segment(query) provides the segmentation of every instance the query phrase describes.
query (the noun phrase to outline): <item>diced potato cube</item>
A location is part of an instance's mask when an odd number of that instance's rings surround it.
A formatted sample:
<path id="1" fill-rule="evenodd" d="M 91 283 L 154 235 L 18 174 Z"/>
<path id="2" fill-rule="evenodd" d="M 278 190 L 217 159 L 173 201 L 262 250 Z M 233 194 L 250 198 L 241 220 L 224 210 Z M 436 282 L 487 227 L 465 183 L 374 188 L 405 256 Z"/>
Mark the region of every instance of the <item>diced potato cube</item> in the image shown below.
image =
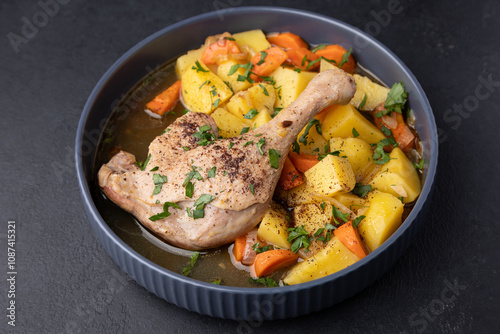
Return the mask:
<path id="1" fill-rule="evenodd" d="M 356 212 L 361 208 L 365 207 L 365 200 L 362 198 L 353 194 L 349 193 L 344 193 L 346 194 L 342 194 L 334 196 L 333 198 L 337 200 L 346 207 L 350 209 L 351 211 Z"/>
<path id="2" fill-rule="evenodd" d="M 271 74 L 271 75 L 275 80 L 276 93 L 278 96 L 275 103 L 275 107 L 281 108 L 285 108 L 297 98 L 316 74 L 317 73 L 312 72 L 302 71 L 299 73 L 290 68 L 280 67 Z"/>
<path id="3" fill-rule="evenodd" d="M 404 204 L 397 198 L 390 194 L 375 190 L 367 195 L 366 203 L 369 207 L 364 214 L 366 216 L 361 222 L 358 228 L 361 235 L 369 249 L 372 252 L 383 244 L 399 227 L 402 222 L 402 216 L 404 209 Z"/>
<path id="4" fill-rule="evenodd" d="M 253 107 L 259 111 L 266 110 L 270 115 L 274 114 L 274 105 L 276 98 L 274 87 L 271 84 L 261 83 L 252 87 L 248 89 L 249 98 Z"/>
<path id="5" fill-rule="evenodd" d="M 176 62 L 176 71 L 178 78 L 182 78 L 182 76 L 183 72 L 195 62 L 200 60 L 203 52 L 206 47 L 207 46 L 203 46 L 198 49 L 189 51 L 184 55 L 178 58 Z"/>
<path id="6" fill-rule="evenodd" d="M 344 138 L 336 137 L 330 139 L 330 151 L 340 151 L 340 157 L 347 157 L 351 165 L 357 182 L 360 182 L 375 166 L 373 159 L 373 152 L 370 145 L 362 139 L 356 138 Z"/>
<path id="7" fill-rule="evenodd" d="M 359 260 L 359 258 L 340 242 L 336 237 L 332 237 L 325 247 L 316 253 L 311 257 L 293 266 L 284 277 L 283 282 L 290 285 L 293 285 L 310 281 L 321 278 L 339 271 L 353 264 Z"/>
<path id="8" fill-rule="evenodd" d="M 320 62 L 320 72 L 321 72 L 332 69 L 340 69 L 332 63 L 327 61 L 323 59 L 321 59 Z M 351 76 L 348 72 L 347 74 L 350 76 Z"/>
<path id="9" fill-rule="evenodd" d="M 287 211 L 280 206 L 274 203 L 273 202 L 271 206 L 267 211 L 258 229 L 258 238 L 268 243 L 276 246 L 283 249 L 290 249 L 291 245 L 287 240 L 289 233 L 287 230 L 290 227 L 289 220 L 286 219 L 287 215 Z"/>
<path id="10" fill-rule="evenodd" d="M 327 223 L 331 223 L 332 219 L 332 204 L 323 201 L 324 205 L 324 209 L 322 208 L 320 203 L 315 203 L 300 205 L 294 208 L 293 212 L 294 220 L 294 225 L 297 227 L 304 226 L 304 228 L 308 233 L 309 235 L 313 235 L 319 228 L 324 228 Z"/>
<path id="11" fill-rule="evenodd" d="M 231 75 L 228 75 L 232 66 L 238 64 L 235 60 L 229 60 L 219 65 L 217 69 L 217 74 L 223 81 L 228 83 L 235 93 L 246 89 L 252 86 L 252 84 L 246 80 L 244 81 L 237 81 L 238 75 L 244 75 L 246 70 L 240 67 L 236 72 Z"/>
<path id="12" fill-rule="evenodd" d="M 209 114 L 233 95 L 231 90 L 223 81 L 200 62 L 193 63 L 183 72 L 181 81 L 182 83 L 181 91 L 183 100 L 187 107 L 192 111 L 205 113 Z M 197 69 L 200 66 L 202 70 Z"/>
<path id="13" fill-rule="evenodd" d="M 240 135 L 241 131 L 244 127 L 250 127 L 249 123 L 237 117 L 230 113 L 226 110 L 222 108 L 217 108 L 211 115 L 216 123 L 219 129 L 219 133 L 223 138 L 234 137 Z"/>
<path id="14" fill-rule="evenodd" d="M 367 77 L 361 76 L 355 73 L 353 76 L 356 82 L 357 90 L 353 98 L 351 99 L 350 104 L 356 108 L 360 109 L 364 111 L 369 111 L 374 109 L 380 104 L 385 102 L 390 89 L 386 87 L 380 85 L 374 82 Z M 366 100 L 364 105 L 361 109 L 359 107 L 365 97 L 366 93 Z"/>
<path id="15" fill-rule="evenodd" d="M 404 203 L 409 203 L 415 200 L 419 195 L 421 191 L 421 183 L 417 171 L 411 162 L 400 148 L 395 147 L 389 155 L 391 159 L 388 163 L 382 165 L 379 171 L 368 184 L 372 185 L 372 187 L 384 192 L 389 193 L 397 197 L 403 197 Z"/>
<path id="16" fill-rule="evenodd" d="M 355 186 L 356 182 L 352 168 L 347 159 L 332 155 L 327 155 L 326 157 L 314 166 L 305 172 L 306 181 L 308 186 L 315 192 L 330 197 L 351 191 Z"/>
<path id="17" fill-rule="evenodd" d="M 268 112 L 264 109 L 263 109 L 254 117 L 253 122 L 252 128 L 257 128 L 263 125 L 271 120 L 272 118 Z"/>
<path id="18" fill-rule="evenodd" d="M 320 202 L 324 200 L 304 183 L 287 191 L 281 189 L 281 187 L 277 187 L 275 194 L 276 198 L 281 200 L 285 202 L 287 206 L 291 207 L 295 207 L 299 205 Z"/>
<path id="19" fill-rule="evenodd" d="M 243 117 L 249 110 L 253 109 L 253 105 L 250 99 L 248 90 L 244 90 L 246 91 L 241 91 L 237 93 L 230 99 L 226 105 L 226 109 L 232 114 L 237 117 L 243 120 L 248 120 Z"/>
<path id="20" fill-rule="evenodd" d="M 323 135 L 327 140 L 336 137 L 343 137 L 341 138 L 353 137 L 353 129 L 354 127 L 359 134 L 358 138 L 365 141 L 369 144 L 376 143 L 385 138 L 384 134 L 373 124 L 356 110 L 352 105 L 349 104 L 345 105 L 336 105 L 330 106 L 322 126 Z"/>
<path id="21" fill-rule="evenodd" d="M 241 49 L 245 50 L 245 44 L 248 48 L 252 56 L 261 51 L 265 50 L 271 46 L 263 32 L 259 29 L 254 29 L 256 30 L 252 30 L 234 34 L 232 36 L 240 48 Z"/>
<path id="22" fill-rule="evenodd" d="M 305 132 L 307 125 L 299 134 L 297 138 L 298 143 L 300 148 L 300 152 L 312 155 L 316 155 L 325 153 L 325 148 L 328 144 L 328 142 L 322 135 L 317 132 L 316 126 L 311 127 L 308 134 L 305 138 L 307 144 L 305 144 L 299 140 Z M 316 119 L 323 118 L 319 115 L 314 118 Z M 320 123 L 321 125 L 321 120 Z"/>

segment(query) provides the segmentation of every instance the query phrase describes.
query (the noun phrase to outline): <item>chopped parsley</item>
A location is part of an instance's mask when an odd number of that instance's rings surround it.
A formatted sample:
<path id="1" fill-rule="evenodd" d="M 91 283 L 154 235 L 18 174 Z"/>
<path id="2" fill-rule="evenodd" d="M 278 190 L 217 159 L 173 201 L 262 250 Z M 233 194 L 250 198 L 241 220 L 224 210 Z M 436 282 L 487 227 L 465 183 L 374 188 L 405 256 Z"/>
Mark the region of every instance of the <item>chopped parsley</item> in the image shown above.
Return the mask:
<path id="1" fill-rule="evenodd" d="M 326 202 L 322 202 L 320 205 L 321 208 L 323 212 L 324 212 L 324 211 L 326 207 Z"/>
<path id="2" fill-rule="evenodd" d="M 217 285 L 221 285 L 222 281 L 221 279 L 217 279 L 212 281 L 209 283 Z"/>
<path id="3" fill-rule="evenodd" d="M 354 188 L 352 191 L 352 193 L 358 196 L 363 198 L 372 190 L 372 186 L 370 185 L 364 185 L 360 183 L 356 183 Z"/>
<path id="4" fill-rule="evenodd" d="M 250 145 L 254 143 L 254 141 L 250 141 L 246 142 L 243 146 L 244 147 L 248 145 Z"/>
<path id="5" fill-rule="evenodd" d="M 220 101 L 220 99 L 216 99 L 218 100 L 215 100 L 213 104 L 215 108 L 218 108 Z"/>
<path id="6" fill-rule="evenodd" d="M 194 133 L 193 136 L 200 140 L 196 143 L 201 146 L 205 146 L 209 144 L 212 144 L 216 139 L 213 133 L 209 132 L 211 131 L 211 127 L 208 125 L 204 125 L 200 127 L 198 132 Z"/>
<path id="7" fill-rule="evenodd" d="M 250 283 L 258 283 L 263 285 L 266 287 L 277 287 L 279 286 L 277 282 L 272 278 L 268 277 L 262 277 L 257 279 L 250 277 L 249 280 Z"/>
<path id="8" fill-rule="evenodd" d="M 214 178 L 216 174 L 216 168 L 215 166 L 211 168 L 208 172 L 207 177 L 210 178 Z"/>
<path id="9" fill-rule="evenodd" d="M 252 248 L 257 254 L 271 250 L 273 247 L 269 245 L 268 246 L 264 246 L 260 247 L 260 243 L 258 242 L 253 245 L 252 244 Z"/>
<path id="10" fill-rule="evenodd" d="M 390 156 L 384 151 L 384 147 L 389 147 L 389 149 L 392 145 L 393 147 L 397 146 L 397 144 L 394 138 L 395 137 L 390 137 L 383 139 L 378 143 L 377 143 L 373 156 L 374 163 L 382 165 L 390 161 Z"/>
<path id="11" fill-rule="evenodd" d="M 301 69 L 299 68 L 295 68 L 294 71 L 298 73 L 301 73 Z"/>
<path id="12" fill-rule="evenodd" d="M 364 97 L 359 106 L 359 109 L 361 109 L 365 106 L 367 99 L 367 94 L 365 93 Z"/>
<path id="13" fill-rule="evenodd" d="M 208 194 L 202 194 L 194 203 L 193 209 L 189 208 L 186 208 L 189 217 L 191 217 L 194 219 L 203 218 L 204 216 L 204 209 L 205 205 L 211 202 L 216 197 Z"/>
<path id="14" fill-rule="evenodd" d="M 277 150 L 271 149 L 268 150 L 270 162 L 271 167 L 277 169 L 279 168 L 279 157 L 281 157 L 280 153 Z"/>
<path id="15" fill-rule="evenodd" d="M 336 225 L 339 225 L 337 218 L 343 221 L 344 223 L 347 222 L 349 214 L 347 213 L 342 213 L 339 209 L 334 206 L 332 206 L 332 214 Z"/>
<path id="16" fill-rule="evenodd" d="M 167 176 L 155 173 L 154 175 L 153 173 L 153 181 L 155 185 L 155 187 L 152 195 L 160 194 L 163 183 L 167 183 Z"/>
<path id="17" fill-rule="evenodd" d="M 138 167 L 139 167 L 141 171 L 144 171 L 151 157 L 151 154 L 149 154 L 144 162 L 135 161 L 137 162 L 135 162 Z"/>
<path id="18" fill-rule="evenodd" d="M 424 158 L 423 160 L 422 158 L 418 164 L 416 163 L 414 163 L 415 168 L 419 170 L 423 170 L 425 162 Z"/>
<path id="19" fill-rule="evenodd" d="M 266 88 L 266 87 L 261 84 L 259 84 L 259 88 L 260 86 L 263 90 L 263 92 L 265 96 L 269 96 L 269 94 Z"/>
<path id="20" fill-rule="evenodd" d="M 328 45 L 326 44 L 321 44 L 319 45 L 310 51 L 312 51 L 314 53 L 319 50 L 323 49 Z"/>
<path id="21" fill-rule="evenodd" d="M 359 135 L 358 131 L 353 127 L 352 132 L 354 138 L 357 138 Z"/>
<path id="22" fill-rule="evenodd" d="M 404 84 L 401 82 L 394 84 L 391 88 L 387 96 L 384 106 L 385 110 L 376 113 L 375 116 L 379 118 L 387 114 L 391 114 L 393 111 L 401 113 L 407 101 L 408 94 L 405 90 Z"/>
<path id="23" fill-rule="evenodd" d="M 163 212 L 160 213 L 152 216 L 148 218 L 152 221 L 155 221 L 166 218 L 171 214 L 168 210 L 169 207 L 172 207 L 177 209 L 181 209 L 176 203 L 166 202 L 165 202 L 163 206 Z"/>
<path id="24" fill-rule="evenodd" d="M 149 171 L 158 171 L 159 167 L 157 166 L 153 168 Z"/>
<path id="25" fill-rule="evenodd" d="M 300 154 L 300 146 L 297 141 L 296 139 L 292 144 L 292 151 L 298 153 L 296 154 Z"/>
<path id="26" fill-rule="evenodd" d="M 381 130 L 385 136 L 389 137 L 392 136 L 392 131 L 384 125 L 382 125 L 381 128 Z"/>
<path id="27" fill-rule="evenodd" d="M 329 155 L 338 156 L 340 155 L 340 151 L 332 151 L 334 152 L 329 152 L 322 154 L 319 155 L 318 158 L 319 161 L 323 160 L 325 157 Z"/>
<path id="28" fill-rule="evenodd" d="M 267 52 L 265 51 L 260 51 L 260 55 L 261 57 L 259 61 L 256 65 L 258 66 L 264 63 L 265 61 L 266 55 L 267 57 Z"/>
<path id="29" fill-rule="evenodd" d="M 204 69 L 202 65 L 201 65 L 199 61 L 196 61 L 194 66 L 192 66 L 192 69 L 197 71 L 195 72 L 209 72 L 208 70 Z"/>
<path id="30" fill-rule="evenodd" d="M 191 149 L 187 146 L 183 146 L 185 147 L 181 147 L 186 151 L 189 151 Z"/>
<path id="31" fill-rule="evenodd" d="M 230 142 L 229 146 L 229 150 L 230 148 L 231 150 L 234 145 L 234 143 L 232 142 Z"/>
<path id="32" fill-rule="evenodd" d="M 258 150 L 261 155 L 264 155 L 264 152 L 262 151 L 262 147 L 265 143 L 265 138 L 260 138 L 257 144 L 257 146 Z"/>
<path id="33" fill-rule="evenodd" d="M 246 127 L 242 128 L 242 129 L 240 133 L 240 135 L 247 133 L 250 129 L 250 127 Z"/>
<path id="34" fill-rule="evenodd" d="M 244 116 L 245 119 L 252 119 L 259 113 L 257 109 L 253 108 L 249 110 Z"/>
<path id="35" fill-rule="evenodd" d="M 204 180 L 198 171 L 196 166 L 191 166 L 192 170 L 188 173 L 186 174 L 186 178 L 183 183 L 182 186 L 185 187 L 193 178 L 197 180 Z"/>
<path id="36" fill-rule="evenodd" d="M 295 253 L 296 253 L 302 248 L 304 248 L 306 252 L 310 249 L 309 248 L 311 242 L 311 238 L 308 237 L 308 232 L 304 229 L 304 225 L 303 225 L 299 227 L 289 228 L 287 230 L 289 233 L 287 240 L 291 245 L 291 251 Z"/>
<path id="37" fill-rule="evenodd" d="M 325 243 L 331 240 L 331 232 L 337 228 L 333 225 L 329 223 L 327 223 L 324 228 L 320 228 L 315 232 L 314 237 L 315 237 L 317 241 L 321 241 L 324 243 Z M 325 232 L 323 231 L 326 231 L 326 235 L 321 235 Z"/>
<path id="38" fill-rule="evenodd" d="M 188 276 L 191 272 L 195 265 L 199 257 L 200 253 L 198 251 L 191 253 L 190 261 L 189 265 L 183 268 L 182 273 L 184 276 Z"/>
<path id="39" fill-rule="evenodd" d="M 185 189 L 185 196 L 191 198 L 192 198 L 194 191 L 194 186 L 192 182 L 190 181 L 189 181 L 186 186 Z"/>
<path id="40" fill-rule="evenodd" d="M 347 64 L 350 54 L 351 56 L 352 48 L 350 48 L 349 51 L 345 52 L 342 57 L 341 61 L 338 66 L 340 69 L 346 62 Z"/>
<path id="41" fill-rule="evenodd" d="M 254 185 L 252 184 L 250 184 L 249 187 L 250 192 L 255 196 L 254 187 Z"/>
<path id="42" fill-rule="evenodd" d="M 367 217 L 363 215 L 362 215 L 358 217 L 353 220 L 352 225 L 355 228 L 357 228 L 363 219 Z"/>
<path id="43" fill-rule="evenodd" d="M 321 135 L 322 133 L 321 124 L 319 120 L 315 118 L 308 123 L 303 134 L 300 137 L 298 141 L 298 142 L 304 144 L 302 145 L 307 145 L 307 136 L 309 135 L 310 129 L 314 126 L 316 127 L 316 131 Z"/>

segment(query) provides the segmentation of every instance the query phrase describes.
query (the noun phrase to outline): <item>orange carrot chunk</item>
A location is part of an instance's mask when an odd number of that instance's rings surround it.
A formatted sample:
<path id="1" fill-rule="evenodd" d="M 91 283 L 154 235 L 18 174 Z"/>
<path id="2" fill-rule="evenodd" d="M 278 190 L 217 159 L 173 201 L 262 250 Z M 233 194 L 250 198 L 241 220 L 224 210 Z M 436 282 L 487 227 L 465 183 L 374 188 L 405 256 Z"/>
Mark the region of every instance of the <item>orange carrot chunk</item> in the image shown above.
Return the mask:
<path id="1" fill-rule="evenodd" d="M 261 81 L 262 79 L 258 76 L 268 76 L 282 64 L 288 57 L 285 51 L 278 47 L 272 47 L 258 53 L 252 57 L 251 62 L 253 66 L 252 72 L 257 75 L 252 74 L 251 78 L 256 81 Z"/>
<path id="2" fill-rule="evenodd" d="M 319 160 L 318 156 L 306 154 L 304 153 L 297 154 L 296 152 L 290 152 L 288 156 L 295 167 L 298 171 L 303 173 L 305 172 L 314 166 L 319 162 Z"/>
<path id="3" fill-rule="evenodd" d="M 368 253 L 367 247 L 361 239 L 359 233 L 357 229 L 353 227 L 352 222 L 353 221 L 349 221 L 334 230 L 334 234 L 342 244 L 355 254 L 360 259 L 364 258 Z"/>
<path id="4" fill-rule="evenodd" d="M 163 92 L 156 96 L 153 100 L 146 104 L 146 109 L 161 116 L 166 112 L 171 111 L 175 106 L 179 99 L 179 95 L 181 86 L 181 82 L 182 81 L 178 80 Z"/>
<path id="5" fill-rule="evenodd" d="M 203 51 L 201 59 L 202 62 L 207 65 L 210 64 L 217 64 L 220 58 L 231 54 L 242 53 L 235 42 L 224 38 L 220 38 L 215 42 L 211 44 Z"/>
<path id="6" fill-rule="evenodd" d="M 267 276 L 277 270 L 291 265 L 298 260 L 298 255 L 289 250 L 281 249 L 276 249 L 260 253 L 255 257 L 254 268 L 256 276 L 259 277 Z"/>
<path id="7" fill-rule="evenodd" d="M 315 53 L 318 57 L 323 57 L 330 60 L 334 60 L 337 66 L 341 64 L 344 54 L 349 51 L 339 45 L 335 44 L 336 45 L 329 45 L 322 49 L 317 50 Z M 353 55 L 349 55 L 347 62 L 342 64 L 343 65 L 338 67 L 349 73 L 353 73 L 356 65 Z"/>
<path id="8" fill-rule="evenodd" d="M 287 50 L 288 60 L 291 64 L 303 70 L 314 70 L 318 68 L 320 63 L 318 62 L 313 62 L 319 58 L 319 56 L 309 50 L 305 48 L 295 48 Z"/>
<path id="9" fill-rule="evenodd" d="M 396 112 L 392 112 L 391 115 L 385 115 L 381 117 L 375 117 L 377 113 L 386 110 L 383 103 L 378 106 L 371 112 L 374 117 L 375 123 L 380 130 L 383 126 L 391 130 L 393 136 L 399 147 L 404 151 L 406 151 L 413 147 L 415 142 L 415 136 L 411 130 L 404 121 L 403 114 Z M 390 147 L 389 151 L 393 149 Z"/>
<path id="10" fill-rule="evenodd" d="M 304 179 L 302 175 L 296 168 L 290 159 L 287 157 L 285 160 L 283 169 L 280 178 L 279 183 L 280 187 L 284 190 L 288 190 L 300 185 L 300 184 L 304 183 Z"/>
<path id="11" fill-rule="evenodd" d="M 304 48 L 308 49 L 308 46 L 306 42 L 299 36 L 290 32 L 286 32 L 273 36 L 267 37 L 267 38 L 270 43 L 285 49 L 300 48 Z"/>
<path id="12" fill-rule="evenodd" d="M 241 262 L 243 258 L 245 253 L 246 241 L 246 235 L 242 235 L 244 236 L 237 237 L 234 243 L 233 249 L 233 253 L 235 260 Z"/>

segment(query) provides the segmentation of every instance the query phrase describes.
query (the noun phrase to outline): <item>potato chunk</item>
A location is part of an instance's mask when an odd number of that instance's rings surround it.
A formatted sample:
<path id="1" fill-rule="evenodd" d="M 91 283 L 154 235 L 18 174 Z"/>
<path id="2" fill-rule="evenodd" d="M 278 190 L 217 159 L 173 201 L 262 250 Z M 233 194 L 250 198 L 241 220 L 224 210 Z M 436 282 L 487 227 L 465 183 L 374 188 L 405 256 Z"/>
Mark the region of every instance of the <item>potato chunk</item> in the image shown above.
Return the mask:
<path id="1" fill-rule="evenodd" d="M 211 115 L 216 123 L 219 129 L 219 133 L 223 138 L 234 137 L 239 135 L 244 127 L 250 127 L 250 123 L 237 117 L 230 113 L 226 110 L 222 108 L 217 108 Z"/>
<path id="2" fill-rule="evenodd" d="M 219 65 L 217 69 L 217 74 L 223 81 L 228 83 L 235 93 L 249 88 L 252 84 L 246 80 L 244 81 L 237 81 L 238 75 L 244 75 L 246 70 L 240 67 L 236 72 L 231 75 L 229 75 L 232 66 L 238 64 L 235 60 L 229 60 Z"/>
<path id="3" fill-rule="evenodd" d="M 409 203 L 415 200 L 419 195 L 421 191 L 421 183 L 417 171 L 411 162 L 400 148 L 396 147 L 389 155 L 391 159 L 388 163 L 384 164 L 379 171 L 368 184 L 372 185 L 372 187 L 384 192 L 389 193 L 397 197 L 403 197 L 404 203 Z"/>
<path id="4" fill-rule="evenodd" d="M 274 203 L 273 202 L 263 218 L 258 229 L 258 238 L 268 243 L 276 246 L 283 249 L 290 249 L 291 245 L 287 240 L 289 234 L 287 230 L 289 226 L 290 228 L 289 220 L 286 219 L 288 213 L 282 207 Z"/>
<path id="5" fill-rule="evenodd" d="M 382 139 L 386 138 L 382 132 L 373 124 L 356 110 L 352 105 L 349 104 L 344 106 L 340 105 L 335 105 L 329 108 L 324 121 L 322 125 L 323 135 L 327 140 L 336 137 L 340 137 L 344 138 L 353 137 L 353 129 L 354 127 L 359 134 L 358 138 L 365 141 L 369 144 L 377 143 Z"/>
<path id="6" fill-rule="evenodd" d="M 276 83 L 275 85 L 278 97 L 275 103 L 275 107 L 281 108 L 285 108 L 297 98 L 316 74 L 312 72 L 302 71 L 299 73 L 290 68 L 280 67 L 270 75 L 275 79 Z"/>
<path id="7" fill-rule="evenodd" d="M 353 77 L 355 79 L 357 90 L 354 96 L 350 102 L 354 107 L 360 109 L 364 111 L 369 111 L 374 109 L 380 104 L 385 102 L 390 89 L 386 87 L 380 85 L 374 82 L 367 77 L 361 76 L 357 74 L 354 74 Z M 366 100 L 362 109 L 360 106 L 365 97 L 366 93 Z"/>
<path id="8" fill-rule="evenodd" d="M 203 46 L 198 49 L 189 51 L 184 55 L 178 58 L 176 62 L 176 71 L 178 78 L 182 78 L 182 76 L 183 72 L 195 62 L 200 60 L 203 52 L 206 47 L 207 46 Z"/>
<path id="9" fill-rule="evenodd" d="M 270 115 L 274 114 L 274 105 L 276 98 L 274 87 L 272 85 L 264 83 L 260 83 L 262 84 L 255 85 L 248 89 L 249 97 L 251 103 L 253 107 L 259 111 L 259 112 L 263 110 L 267 111 Z"/>
<path id="10" fill-rule="evenodd" d="M 291 268 L 283 279 L 283 282 L 290 285 L 293 285 L 310 281 L 321 278 L 341 270 L 353 264 L 359 260 L 359 258 L 341 243 L 336 237 L 332 237 L 332 238 L 325 246 L 325 247 L 306 260 L 302 261 Z"/>
<path id="11" fill-rule="evenodd" d="M 216 75 L 200 62 L 196 61 L 182 73 L 181 81 L 182 83 L 181 91 L 184 102 L 190 111 L 201 112 L 209 114 L 233 95 L 231 89 Z"/>
<path id="12" fill-rule="evenodd" d="M 324 200 L 304 183 L 298 186 L 286 191 L 281 189 L 281 187 L 277 187 L 275 194 L 276 198 L 281 200 L 285 202 L 287 206 L 291 207 L 295 207 L 299 205 L 306 204 L 321 202 Z"/>
<path id="13" fill-rule="evenodd" d="M 294 225 L 297 227 L 304 226 L 304 228 L 308 233 L 309 235 L 313 235 L 319 228 L 324 228 L 327 223 L 331 223 L 333 215 L 332 214 L 332 205 L 329 203 L 324 202 L 324 210 L 319 203 L 315 203 L 300 205 L 294 208 L 293 214 L 294 218 Z"/>
<path id="14" fill-rule="evenodd" d="M 313 167 L 306 171 L 305 174 L 307 185 L 315 192 L 319 194 L 332 197 L 333 196 L 351 191 L 355 186 L 356 182 L 352 168 L 347 159 L 332 155 L 327 155 L 326 157 Z"/>
<path id="15" fill-rule="evenodd" d="M 333 198 L 340 202 L 342 204 L 350 210 L 356 213 L 360 209 L 366 206 L 364 199 L 360 197 L 350 193 L 344 193 L 346 194 L 342 194 L 334 196 Z"/>
<path id="16" fill-rule="evenodd" d="M 330 139 L 330 151 L 340 151 L 340 157 L 346 156 L 351 165 L 357 182 L 360 182 L 375 166 L 372 158 L 373 154 L 371 147 L 368 143 L 358 138 L 342 138 L 337 137 Z"/>
<path id="17" fill-rule="evenodd" d="M 383 244 L 399 227 L 402 222 L 402 216 L 404 208 L 404 204 L 397 198 L 390 194 L 375 190 L 367 194 L 366 202 L 369 207 L 364 214 L 366 216 L 359 225 L 359 231 L 370 251 L 372 252 Z"/>
<path id="18" fill-rule="evenodd" d="M 252 56 L 259 52 L 271 47 L 271 44 L 267 41 L 266 37 L 263 32 L 259 29 L 254 29 L 256 30 L 252 30 L 234 34 L 232 36 L 235 40 L 238 46 L 243 52 L 246 48 L 250 52 Z"/>

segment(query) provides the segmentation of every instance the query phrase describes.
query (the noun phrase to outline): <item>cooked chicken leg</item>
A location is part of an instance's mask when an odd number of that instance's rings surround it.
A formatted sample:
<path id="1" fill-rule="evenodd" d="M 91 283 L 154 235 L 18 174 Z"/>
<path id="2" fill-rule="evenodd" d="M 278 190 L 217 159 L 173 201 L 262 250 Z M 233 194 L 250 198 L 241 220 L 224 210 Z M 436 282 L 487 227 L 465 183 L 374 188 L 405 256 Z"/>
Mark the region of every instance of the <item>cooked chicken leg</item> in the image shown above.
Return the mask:
<path id="1" fill-rule="evenodd" d="M 321 110 L 332 104 L 349 102 L 356 90 L 353 79 L 340 70 L 328 70 L 317 75 L 297 99 L 268 123 L 241 136 L 213 141 L 203 146 L 199 145 L 199 139 L 193 135 L 202 133 L 201 128 L 218 138 L 217 127 L 211 116 L 191 112 L 178 119 L 149 145 L 150 160 L 144 171 L 137 167 L 134 155 L 122 151 L 113 157 L 110 162 L 102 166 L 98 174 L 99 184 L 108 198 L 124 209 L 130 212 L 145 226 L 174 245 L 193 250 L 212 248 L 228 243 L 251 229 L 260 222 L 269 205 L 284 162 L 291 145 L 305 125 Z M 155 220 L 150 217 L 163 213 L 165 202 L 177 204 L 178 208 L 170 206 L 165 218 Z M 192 187 L 192 191 L 186 191 L 186 187 Z"/>

